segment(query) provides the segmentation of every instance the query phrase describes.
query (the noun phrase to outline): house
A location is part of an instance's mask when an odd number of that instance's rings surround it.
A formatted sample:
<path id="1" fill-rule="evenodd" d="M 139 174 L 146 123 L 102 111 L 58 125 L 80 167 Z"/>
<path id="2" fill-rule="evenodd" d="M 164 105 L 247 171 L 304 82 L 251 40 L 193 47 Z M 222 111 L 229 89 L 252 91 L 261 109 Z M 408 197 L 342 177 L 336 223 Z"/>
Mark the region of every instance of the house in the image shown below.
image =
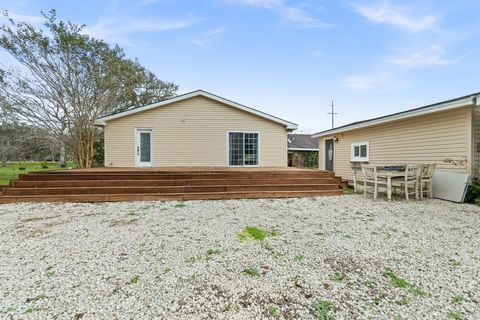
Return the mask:
<path id="1" fill-rule="evenodd" d="M 95 124 L 104 127 L 105 166 L 118 167 L 157 167 L 180 166 L 228 166 L 263 167 L 287 167 L 287 133 L 297 128 L 296 124 L 201 90 L 197 90 L 167 100 L 99 118 Z"/>
<path id="2" fill-rule="evenodd" d="M 317 138 L 313 138 L 310 134 L 288 134 L 288 165 L 292 167 L 318 167 L 318 144 L 319 142 Z"/>
<path id="3" fill-rule="evenodd" d="M 361 167 L 361 163 L 378 164 L 424 163 L 428 162 L 436 163 L 438 169 L 472 174 L 476 174 L 479 163 L 480 141 L 480 92 L 470 95 L 368 120 L 356 122 L 314 134 L 313 137 L 319 139 L 319 168 L 331 171 L 335 171 L 336 175 L 349 180 L 353 178 L 353 169 Z"/>

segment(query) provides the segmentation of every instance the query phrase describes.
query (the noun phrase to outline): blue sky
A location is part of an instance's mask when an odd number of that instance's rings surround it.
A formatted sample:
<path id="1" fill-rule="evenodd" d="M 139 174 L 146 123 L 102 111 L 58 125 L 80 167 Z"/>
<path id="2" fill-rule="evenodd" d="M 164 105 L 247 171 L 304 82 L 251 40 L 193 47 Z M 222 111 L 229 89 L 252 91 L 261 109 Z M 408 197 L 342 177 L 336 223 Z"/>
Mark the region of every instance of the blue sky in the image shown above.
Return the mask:
<path id="1" fill-rule="evenodd" d="M 40 10 L 56 9 L 59 18 L 86 25 L 85 31 L 95 37 L 120 44 L 131 58 L 136 58 L 161 79 L 175 82 L 180 85 L 180 93 L 202 89 L 275 115 L 299 124 L 300 132 L 315 132 L 330 128 L 329 105 L 333 98 L 337 107 L 337 125 L 403 110 L 480 91 L 480 0 L 447 1 L 425 0 L 410 1 L 312 0 L 295 1 L 279 0 L 130 0 L 94 1 L 0 0 L 0 8 L 8 10 L 14 17 L 39 25 Z M 11 63 L 4 52 L 0 52 L 0 62 Z"/>

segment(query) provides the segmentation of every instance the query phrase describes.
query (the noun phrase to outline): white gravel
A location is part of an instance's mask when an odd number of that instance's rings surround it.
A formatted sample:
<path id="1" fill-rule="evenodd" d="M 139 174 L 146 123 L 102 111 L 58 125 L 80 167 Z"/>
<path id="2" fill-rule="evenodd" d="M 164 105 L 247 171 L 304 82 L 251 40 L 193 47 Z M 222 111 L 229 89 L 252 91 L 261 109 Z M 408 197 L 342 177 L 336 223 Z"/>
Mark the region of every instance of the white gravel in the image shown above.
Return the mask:
<path id="1" fill-rule="evenodd" d="M 353 195 L 308 199 L 254 200 L 80 204 L 22 204 L 0 205 L 0 318 L 33 319 L 266 319 L 268 309 L 280 319 L 316 319 L 313 303 L 320 301 L 331 301 L 332 307 L 328 314 L 338 319 L 448 319 L 455 311 L 465 319 L 480 319 L 480 208 L 435 200 L 409 203 L 376 201 Z M 248 225 L 279 233 L 262 241 L 252 240 L 240 242 L 237 235 Z M 396 287 L 392 281 L 395 275 L 409 282 L 396 281 L 405 287 Z M 259 274 L 251 276 L 244 273 L 246 268 L 255 268 Z M 458 296 L 459 303 L 452 302 L 452 296 Z M 388 267 L 394 275 L 384 275 Z"/>

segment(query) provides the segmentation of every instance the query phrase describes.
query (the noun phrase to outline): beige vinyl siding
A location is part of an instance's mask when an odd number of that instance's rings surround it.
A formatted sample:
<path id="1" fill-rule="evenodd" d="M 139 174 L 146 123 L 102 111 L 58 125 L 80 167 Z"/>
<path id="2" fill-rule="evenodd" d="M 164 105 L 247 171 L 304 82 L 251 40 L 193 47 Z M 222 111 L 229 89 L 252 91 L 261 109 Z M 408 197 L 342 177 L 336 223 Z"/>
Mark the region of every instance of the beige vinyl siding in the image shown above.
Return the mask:
<path id="1" fill-rule="evenodd" d="M 167 105 L 108 121 L 105 127 L 105 166 L 130 167 L 135 166 L 134 151 L 134 136 L 135 128 L 153 128 L 153 166 L 224 166 L 228 165 L 227 131 L 259 131 L 260 166 L 280 166 L 285 167 L 287 163 L 287 132 L 284 126 L 274 122 L 204 97 L 198 96 Z"/>
<path id="2" fill-rule="evenodd" d="M 443 162 L 447 157 L 456 160 L 466 160 L 471 164 L 472 156 L 472 107 L 467 107 L 459 109 L 440 112 L 368 127 L 335 134 L 338 140 L 335 144 L 335 175 L 352 180 L 352 165 L 360 167 L 360 163 L 351 161 L 351 144 L 359 142 L 369 142 L 369 164 L 377 165 L 386 164 L 421 163 L 432 162 L 436 163 L 438 169 L 462 172 L 470 171 L 470 165 L 458 167 Z M 324 140 L 329 137 L 320 137 L 320 169 L 324 169 Z"/>

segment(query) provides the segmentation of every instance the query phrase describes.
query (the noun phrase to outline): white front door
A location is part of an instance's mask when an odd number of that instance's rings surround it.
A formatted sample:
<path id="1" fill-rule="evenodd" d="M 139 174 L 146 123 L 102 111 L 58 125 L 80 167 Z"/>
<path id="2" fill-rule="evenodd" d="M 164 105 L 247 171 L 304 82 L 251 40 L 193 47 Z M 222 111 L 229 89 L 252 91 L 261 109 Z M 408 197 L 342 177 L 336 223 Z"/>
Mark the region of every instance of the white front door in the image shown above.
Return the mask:
<path id="1" fill-rule="evenodd" d="M 137 167 L 152 166 L 152 129 L 135 129 L 135 163 Z"/>

